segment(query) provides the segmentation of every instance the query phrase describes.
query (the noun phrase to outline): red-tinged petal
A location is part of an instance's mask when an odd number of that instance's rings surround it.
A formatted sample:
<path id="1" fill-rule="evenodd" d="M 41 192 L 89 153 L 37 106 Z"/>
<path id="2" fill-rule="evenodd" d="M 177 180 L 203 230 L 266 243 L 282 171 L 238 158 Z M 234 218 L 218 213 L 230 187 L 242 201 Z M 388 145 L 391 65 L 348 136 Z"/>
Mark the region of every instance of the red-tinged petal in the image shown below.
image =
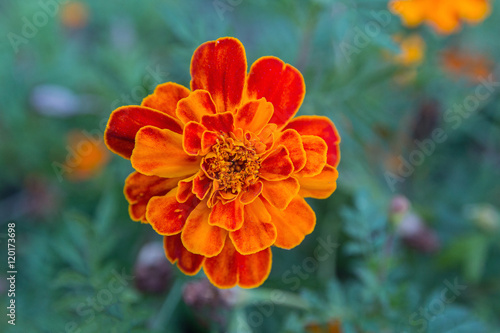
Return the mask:
<path id="1" fill-rule="evenodd" d="M 254 184 L 250 185 L 247 189 L 242 192 L 241 193 L 239 199 L 244 205 L 246 205 L 254 201 L 260 194 L 262 192 L 263 184 L 260 180 Z"/>
<path id="2" fill-rule="evenodd" d="M 179 101 L 176 112 L 177 117 L 185 124 L 191 121 L 200 122 L 203 115 L 207 115 L 216 114 L 216 107 L 210 95 L 210 93 L 204 90 L 197 90 L 192 92 L 189 96 Z"/>
<path id="3" fill-rule="evenodd" d="M 183 203 L 177 202 L 176 195 L 179 188 L 175 188 L 167 194 L 163 196 L 158 196 L 151 198 L 147 206 L 146 217 L 153 228 L 156 232 L 162 235 L 172 235 L 181 232 L 189 215 L 197 206 L 200 201 L 193 195 Z"/>
<path id="4" fill-rule="evenodd" d="M 202 147 L 202 137 L 204 132 L 206 132 L 206 128 L 202 125 L 196 122 L 190 122 L 185 125 L 184 129 L 182 145 L 185 152 L 189 155 L 194 156 L 199 155 Z"/>
<path id="5" fill-rule="evenodd" d="M 281 181 L 268 181 L 264 180 L 263 185 L 262 196 L 270 203 L 275 207 L 282 210 L 286 208 L 294 197 L 298 194 L 300 187 L 299 182 L 295 178 L 291 177 Z"/>
<path id="6" fill-rule="evenodd" d="M 297 172 L 301 170 L 305 166 L 307 159 L 306 152 L 305 152 L 300 134 L 296 130 L 290 129 L 281 133 L 274 144 L 279 145 L 284 145 L 287 149 L 289 153 L 290 159 L 292 160 L 294 167 L 294 171 Z"/>
<path id="7" fill-rule="evenodd" d="M 154 93 L 150 95 L 143 99 L 141 105 L 147 107 L 157 110 L 161 111 L 177 119 L 176 108 L 178 101 L 188 96 L 190 92 L 187 88 L 181 85 L 172 82 L 168 82 L 159 85 L 156 87 Z"/>
<path id="8" fill-rule="evenodd" d="M 244 215 L 243 204 L 238 200 L 234 200 L 224 204 L 223 202 L 219 202 L 213 207 L 209 217 L 209 224 L 220 227 L 226 230 L 231 231 L 237 230 L 241 228 L 243 224 L 244 220 Z"/>
<path id="9" fill-rule="evenodd" d="M 240 254 L 247 255 L 261 251 L 273 245 L 277 236 L 276 227 L 271 223 L 271 217 L 260 199 L 256 199 L 254 202 L 244 207 L 244 222 L 241 228 L 235 231 L 230 232 L 229 235 L 235 247 Z"/>
<path id="10" fill-rule="evenodd" d="M 197 174 L 179 181 L 178 184 L 178 190 L 176 196 L 176 200 L 181 203 L 183 203 L 187 201 L 192 195 L 193 181 Z"/>
<path id="11" fill-rule="evenodd" d="M 197 172 L 200 167 L 200 158 L 187 155 L 182 146 L 182 135 L 173 132 L 167 129 L 162 130 L 151 126 L 147 126 L 140 129 L 136 136 L 136 144 L 131 157 L 132 166 L 138 171 L 147 175 L 154 175 L 162 177 L 176 177 L 189 176 Z"/>
<path id="12" fill-rule="evenodd" d="M 269 203 L 264 201 L 265 206 L 272 218 L 272 222 L 275 226 L 277 231 L 277 237 L 274 245 L 284 249 L 291 249 L 298 245 L 302 242 L 306 235 L 310 234 L 314 229 L 316 221 L 315 213 L 303 198 L 297 195 L 290 203 L 285 210 L 279 210 Z"/>
<path id="13" fill-rule="evenodd" d="M 191 90 L 203 89 L 209 91 L 217 107 L 218 112 L 233 111 L 240 104 L 244 87 L 247 68 L 245 52 L 243 45 L 235 38 L 226 37 L 213 41 L 207 42 L 198 47 L 194 53 L 191 62 Z"/>
<path id="14" fill-rule="evenodd" d="M 179 121 L 164 113 L 142 106 L 123 106 L 112 112 L 105 131 L 104 139 L 107 146 L 111 151 L 125 158 L 129 159 L 135 146 L 135 138 L 138 131 L 145 126 L 150 125 L 162 129 L 168 129 L 176 133 L 182 133 L 182 127 Z"/>
<path id="15" fill-rule="evenodd" d="M 235 120 L 235 126 L 246 130 L 250 132 L 257 133 L 261 131 L 265 125 L 267 125 L 273 114 L 273 107 L 272 103 L 266 101 L 265 98 L 263 98 L 257 101 L 251 101 L 245 104 L 236 111 Z"/>
<path id="16" fill-rule="evenodd" d="M 146 208 L 150 199 L 155 196 L 162 196 L 166 194 L 171 190 L 176 187 L 180 178 L 164 178 L 153 176 L 147 176 L 138 172 L 134 172 L 129 175 L 125 181 L 124 194 L 129 204 L 129 213 L 132 220 L 138 221 L 142 221 L 143 223 L 147 223 L 146 216 Z"/>
<path id="17" fill-rule="evenodd" d="M 313 135 L 321 137 L 326 143 L 328 147 L 327 159 L 327 163 L 332 166 L 337 167 L 340 161 L 340 153 L 339 146 L 341 139 L 339 134 L 334 124 L 329 118 L 320 116 L 300 116 L 290 121 L 285 128 L 288 129 L 295 129 L 300 135 Z"/>
<path id="18" fill-rule="evenodd" d="M 231 242 L 227 241 L 224 248 L 220 254 L 214 257 L 206 259 L 203 265 L 205 273 L 210 281 L 219 288 L 231 288 L 237 285 L 243 288 L 254 288 L 260 286 L 267 278 L 271 270 L 272 262 L 272 253 L 270 247 L 264 250 L 254 254 L 248 255 L 242 255 L 238 253 Z"/>
<path id="19" fill-rule="evenodd" d="M 323 169 L 326 164 L 327 158 L 327 152 L 328 148 L 324 140 L 319 137 L 311 135 L 304 135 L 301 137 L 304 149 L 306 152 L 307 160 L 305 165 L 297 175 L 305 177 L 310 177 L 318 175 Z"/>
<path id="20" fill-rule="evenodd" d="M 207 128 L 207 130 L 217 133 L 227 133 L 231 132 L 234 128 L 234 118 L 232 113 L 226 112 L 227 113 L 222 113 L 214 115 L 206 115 L 202 117 L 201 124 Z"/>
<path id="21" fill-rule="evenodd" d="M 201 169 L 200 171 L 195 177 L 193 181 L 193 186 L 192 190 L 195 195 L 201 200 L 203 200 L 209 192 L 211 187 L 212 181 L 205 174 Z"/>
<path id="22" fill-rule="evenodd" d="M 205 131 L 202 135 L 201 144 L 201 153 L 202 155 L 206 155 L 214 144 L 216 144 L 219 137 L 217 133 L 209 131 Z"/>
<path id="23" fill-rule="evenodd" d="M 305 94 L 305 85 L 304 80 L 300 72 L 290 65 L 275 57 L 262 57 L 251 66 L 247 81 L 246 98 L 249 100 L 259 99 L 263 97 L 274 105 L 274 114 L 269 122 L 277 124 L 279 128 L 283 127 L 296 113 L 302 104 Z"/>
<path id="24" fill-rule="evenodd" d="M 277 129 L 277 125 L 275 124 L 267 124 L 261 131 L 258 135 L 258 137 L 262 143 L 266 145 L 266 149 L 270 149 L 273 146 L 275 138 L 275 134 Z"/>
<path id="25" fill-rule="evenodd" d="M 189 216 L 182 232 L 181 238 L 184 245 L 190 252 L 208 257 L 212 257 L 220 253 L 226 241 L 227 231 L 217 226 L 212 226 L 208 223 L 211 210 L 207 206 L 203 200 Z"/>
<path id="26" fill-rule="evenodd" d="M 272 181 L 282 180 L 287 178 L 294 172 L 293 164 L 289 156 L 287 149 L 283 145 L 279 146 L 272 152 L 262 161 L 260 170 L 259 171 L 259 176 L 267 180 L 274 180 Z"/>
<path id="27" fill-rule="evenodd" d="M 189 252 L 183 245 L 181 239 L 180 234 L 170 236 L 164 236 L 164 248 L 167 259 L 173 264 L 176 262 L 178 267 L 184 274 L 189 275 L 194 275 L 198 273 L 202 266 L 204 261 L 205 257 Z"/>
<path id="28" fill-rule="evenodd" d="M 298 177 L 300 188 L 299 195 L 303 197 L 310 197 L 320 199 L 326 199 L 336 190 L 337 186 L 337 182 L 338 174 L 337 169 L 329 165 L 325 165 L 323 171 L 318 175 L 311 177 Z"/>

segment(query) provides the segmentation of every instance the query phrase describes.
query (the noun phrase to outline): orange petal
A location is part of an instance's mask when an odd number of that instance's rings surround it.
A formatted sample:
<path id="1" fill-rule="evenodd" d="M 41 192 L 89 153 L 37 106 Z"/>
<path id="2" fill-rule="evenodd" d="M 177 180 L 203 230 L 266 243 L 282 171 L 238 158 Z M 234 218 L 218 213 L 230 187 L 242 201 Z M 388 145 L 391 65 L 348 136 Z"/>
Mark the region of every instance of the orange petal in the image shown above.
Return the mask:
<path id="1" fill-rule="evenodd" d="M 174 118 L 177 118 L 176 112 L 176 108 L 178 101 L 188 96 L 190 92 L 187 88 L 181 85 L 172 82 L 168 82 L 159 85 L 156 87 L 154 93 L 150 95 L 143 99 L 141 105 L 147 107 L 164 112 Z"/>
<path id="2" fill-rule="evenodd" d="M 202 117 L 201 124 L 206 127 L 208 131 L 211 131 L 217 133 L 227 133 L 231 132 L 234 128 L 234 119 L 233 114 L 229 112 L 224 112 L 226 113 L 222 113 L 214 115 L 206 115 Z"/>
<path id="3" fill-rule="evenodd" d="M 197 174 L 194 175 L 188 178 L 183 179 L 178 182 L 178 190 L 176 196 L 176 200 L 181 203 L 183 203 L 187 201 L 192 195 L 193 181 Z"/>
<path id="4" fill-rule="evenodd" d="M 294 197 L 298 194 L 300 187 L 299 182 L 295 178 L 291 177 L 281 181 L 269 181 L 263 180 L 263 185 L 262 196 L 270 203 L 274 206 L 279 209 L 285 209 Z"/>
<path id="5" fill-rule="evenodd" d="M 206 128 L 202 125 L 197 122 L 188 122 L 184 128 L 183 139 L 182 143 L 184 151 L 189 155 L 195 156 L 200 154 L 200 151 L 202 147 L 202 135 L 206 132 Z"/>
<path id="6" fill-rule="evenodd" d="M 212 182 L 205 174 L 201 169 L 200 171 L 195 177 L 193 181 L 193 188 L 192 190 L 195 195 L 201 200 L 203 200 L 206 196 L 210 190 Z"/>
<path id="7" fill-rule="evenodd" d="M 260 194 L 262 192 L 263 184 L 260 180 L 254 184 L 250 185 L 247 189 L 242 192 L 241 192 L 239 200 L 244 204 L 246 205 L 254 201 Z"/>
<path id="8" fill-rule="evenodd" d="M 310 177 L 317 175 L 321 172 L 326 164 L 327 158 L 327 152 L 328 148 L 324 140 L 319 137 L 311 135 L 304 135 L 300 138 L 302 139 L 304 149 L 306 152 L 307 159 L 306 164 L 302 170 L 298 174 L 299 176 Z"/>
<path id="9" fill-rule="evenodd" d="M 200 122 L 203 115 L 216 114 L 216 107 L 210 95 L 210 93 L 204 90 L 197 90 L 192 92 L 189 96 L 179 101 L 177 108 L 176 114 L 179 119 L 185 124 L 191 121 Z"/>
<path id="10" fill-rule="evenodd" d="M 249 255 L 240 255 L 229 240 L 220 254 L 214 257 L 206 259 L 203 265 L 205 273 L 210 281 L 218 288 L 231 288 L 237 285 L 243 288 L 254 288 L 260 286 L 267 278 L 271 270 L 272 262 L 272 253 L 269 247 L 257 253 Z"/>
<path id="11" fill-rule="evenodd" d="M 297 69 L 277 58 L 273 57 L 262 57 L 251 66 L 247 81 L 246 98 L 249 100 L 255 100 L 263 97 L 274 105 L 274 112 L 270 122 L 277 124 L 279 128 L 283 127 L 296 113 L 301 105 L 305 95 L 305 84 L 302 75 Z"/>
<path id="12" fill-rule="evenodd" d="M 200 158 L 187 155 L 184 151 L 182 145 L 182 135 L 173 132 L 167 129 L 162 130 L 151 126 L 147 126 L 140 129 L 136 136 L 136 146 L 133 151 L 131 158 L 132 166 L 138 171 L 147 175 L 154 175 L 162 177 L 175 177 L 190 176 L 199 170 L 200 166 Z"/>
<path id="13" fill-rule="evenodd" d="M 340 136 L 334 124 L 329 118 L 320 116 L 300 116 L 292 120 L 287 124 L 286 129 L 295 129 L 300 135 L 313 135 L 321 137 L 326 143 L 328 147 L 327 159 L 327 163 L 332 166 L 337 167 L 340 161 L 340 154 L 339 145 L 341 141 Z"/>
<path id="14" fill-rule="evenodd" d="M 296 130 L 288 129 L 282 132 L 274 144 L 279 145 L 284 145 L 287 149 L 289 153 L 290 158 L 294 166 L 294 171 L 297 172 L 301 170 L 305 166 L 307 159 L 306 152 L 305 152 L 300 134 Z"/>
<path id="15" fill-rule="evenodd" d="M 455 4 L 460 17 L 471 23 L 477 23 L 485 19 L 491 12 L 491 6 L 488 0 L 468 0 L 466 1 L 456 1 Z"/>
<path id="16" fill-rule="evenodd" d="M 111 113 L 105 132 L 104 138 L 107 146 L 111 151 L 125 158 L 129 159 L 135 146 L 135 138 L 138 131 L 143 127 L 149 125 L 164 129 L 168 129 L 176 133 L 182 133 L 182 127 L 179 121 L 164 113 L 142 106 L 125 106 L 117 109 Z"/>
<path id="17" fill-rule="evenodd" d="M 236 111 L 235 120 L 235 127 L 245 129 L 250 132 L 257 133 L 268 123 L 271 118 L 273 114 L 273 106 L 271 102 L 266 102 L 265 97 L 257 101 L 251 101 L 245 104 Z"/>
<path id="18" fill-rule="evenodd" d="M 212 257 L 220 253 L 226 240 L 227 231 L 216 226 L 212 226 L 208 223 L 211 210 L 207 206 L 205 201 L 202 201 L 189 216 L 186 222 L 181 238 L 184 245 L 190 252 L 208 257 Z"/>
<path id="19" fill-rule="evenodd" d="M 217 226 L 229 231 L 233 231 L 241 228 L 243 224 L 244 220 L 244 215 L 243 204 L 238 200 L 234 200 L 224 204 L 223 202 L 219 202 L 213 207 L 209 217 L 209 224 L 212 225 Z"/>
<path id="20" fill-rule="evenodd" d="M 321 173 L 315 176 L 311 177 L 298 177 L 300 188 L 299 195 L 303 197 L 310 197 L 320 199 L 326 199 L 336 190 L 337 186 L 336 182 L 338 177 L 337 169 L 329 165 L 325 165 L 325 166 Z"/>
<path id="21" fill-rule="evenodd" d="M 167 259 L 173 264 L 177 261 L 177 266 L 184 274 L 189 275 L 194 275 L 198 273 L 202 266 L 205 258 L 199 255 L 190 253 L 183 245 L 179 234 L 171 236 L 164 236 L 164 248 Z"/>
<path id="22" fill-rule="evenodd" d="M 213 145 L 216 144 L 217 140 L 218 140 L 219 136 L 217 133 L 209 131 L 205 131 L 202 135 L 201 144 L 201 153 L 202 155 L 206 155 L 210 150 Z"/>
<path id="23" fill-rule="evenodd" d="M 282 180 L 287 178 L 291 175 L 294 170 L 293 165 L 287 150 L 283 145 L 279 146 L 272 152 L 262 161 L 260 170 L 259 171 L 259 176 L 267 180 Z"/>
<path id="24" fill-rule="evenodd" d="M 143 223 L 147 223 L 146 216 L 146 208 L 150 199 L 155 196 L 162 196 L 166 194 L 171 190 L 176 187 L 180 178 L 162 178 L 154 176 L 147 176 L 138 172 L 134 172 L 129 175 L 125 181 L 124 194 L 129 204 L 129 209 L 130 217 L 136 221 L 142 221 Z"/>
<path id="25" fill-rule="evenodd" d="M 254 202 L 244 207 L 244 222 L 241 228 L 235 231 L 230 232 L 229 235 L 235 247 L 239 253 L 246 255 L 252 254 L 263 250 L 274 244 L 277 236 L 276 227 L 271 223 L 271 216 L 267 211 L 261 200 L 258 197 Z"/>
<path id="26" fill-rule="evenodd" d="M 272 222 L 275 226 L 277 231 L 277 237 L 274 245 L 281 248 L 290 249 L 298 245 L 302 242 L 306 235 L 310 234 L 314 229 L 316 221 L 315 213 L 303 198 L 297 195 L 290 203 L 285 210 L 279 210 L 269 203 L 264 201 L 265 206 L 272 218 Z"/>
<path id="27" fill-rule="evenodd" d="M 176 198 L 178 187 L 163 196 L 158 196 L 151 198 L 147 207 L 146 216 L 147 219 L 156 232 L 162 235 L 172 235 L 181 232 L 189 215 L 197 206 L 200 201 L 193 195 L 191 196 L 183 203 L 178 202 Z"/>
<path id="28" fill-rule="evenodd" d="M 233 111 L 240 104 L 246 77 L 247 65 L 244 47 L 236 38 L 227 37 L 207 42 L 198 47 L 194 53 L 191 62 L 191 90 L 203 89 L 209 91 L 217 107 L 218 112 Z"/>

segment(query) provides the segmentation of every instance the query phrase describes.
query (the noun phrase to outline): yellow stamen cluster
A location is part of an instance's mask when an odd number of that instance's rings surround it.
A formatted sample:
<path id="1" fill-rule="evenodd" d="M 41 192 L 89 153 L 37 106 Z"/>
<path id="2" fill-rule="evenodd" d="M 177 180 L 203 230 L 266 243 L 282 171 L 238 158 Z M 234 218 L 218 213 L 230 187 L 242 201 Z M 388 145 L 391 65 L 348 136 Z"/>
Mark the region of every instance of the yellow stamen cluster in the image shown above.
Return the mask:
<path id="1" fill-rule="evenodd" d="M 221 136 L 217 141 L 216 145 L 212 146 L 212 151 L 205 156 L 205 165 L 208 176 L 218 181 L 220 190 L 225 191 L 230 191 L 234 194 L 238 193 L 243 189 L 253 184 L 257 181 L 260 167 L 260 159 L 253 146 L 247 145 L 236 139 Z"/>

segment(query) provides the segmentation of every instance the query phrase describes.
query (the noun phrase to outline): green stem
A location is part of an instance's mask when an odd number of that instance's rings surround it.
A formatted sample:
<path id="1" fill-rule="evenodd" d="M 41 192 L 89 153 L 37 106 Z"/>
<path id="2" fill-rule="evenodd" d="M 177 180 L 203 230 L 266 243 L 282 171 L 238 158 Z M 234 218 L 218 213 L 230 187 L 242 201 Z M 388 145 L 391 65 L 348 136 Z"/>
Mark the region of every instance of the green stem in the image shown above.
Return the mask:
<path id="1" fill-rule="evenodd" d="M 239 305 L 244 306 L 254 303 L 265 302 L 270 302 L 274 304 L 274 305 L 290 307 L 308 311 L 312 309 L 308 301 L 296 294 L 275 289 L 260 289 L 258 290 L 248 291 L 244 291 L 239 302 L 238 301 Z"/>
<path id="2" fill-rule="evenodd" d="M 165 327 L 165 323 L 168 323 L 180 300 L 182 295 L 182 282 L 177 278 L 166 298 L 156 317 L 152 322 L 151 327 L 153 331 L 158 331 Z"/>

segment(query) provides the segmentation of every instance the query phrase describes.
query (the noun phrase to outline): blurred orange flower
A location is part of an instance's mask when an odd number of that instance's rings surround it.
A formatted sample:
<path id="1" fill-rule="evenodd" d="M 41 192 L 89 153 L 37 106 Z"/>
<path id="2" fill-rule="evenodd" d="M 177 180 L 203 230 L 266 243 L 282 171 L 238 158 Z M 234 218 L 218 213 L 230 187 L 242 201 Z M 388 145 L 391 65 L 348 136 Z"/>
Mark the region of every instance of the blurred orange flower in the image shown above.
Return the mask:
<path id="1" fill-rule="evenodd" d="M 82 28 L 86 26 L 88 21 L 89 12 L 88 8 L 86 4 L 78 1 L 71 1 L 62 5 L 60 16 L 61 21 L 64 26 L 68 28 L 77 29 Z"/>
<path id="2" fill-rule="evenodd" d="M 118 108 L 111 114 L 105 134 L 105 142 L 110 150 L 130 161 L 136 171 L 127 178 L 124 190 L 131 218 L 151 225 L 159 234 L 164 235 L 164 246 L 167 258 L 186 274 L 195 275 L 202 267 L 211 282 L 222 289 L 238 285 L 245 288 L 257 287 L 265 281 L 271 269 L 271 245 L 289 250 L 298 245 L 314 229 L 316 216 L 303 197 L 326 198 L 335 191 L 340 152 L 339 147 L 340 137 L 332 122 L 327 117 L 305 116 L 292 119 L 301 105 L 305 94 L 305 84 L 302 76 L 298 70 L 275 57 L 262 57 L 252 65 L 248 74 L 244 47 L 237 39 L 228 37 L 204 43 L 196 49 L 191 61 L 191 90 L 171 82 L 159 85 L 153 94 L 144 99 L 141 106 L 126 106 Z"/>
<path id="3" fill-rule="evenodd" d="M 89 179 L 100 173 L 109 160 L 109 152 L 103 144 L 90 139 L 79 130 L 73 130 L 68 135 L 68 149 L 75 159 L 70 162 L 66 162 L 65 167 L 67 171 L 66 175 L 69 180 L 80 181 Z"/>
<path id="4" fill-rule="evenodd" d="M 421 36 L 417 34 L 412 34 L 412 35 L 404 37 L 400 35 L 393 36 L 394 41 L 400 46 L 400 53 L 393 56 L 395 62 L 405 66 L 419 65 L 424 60 L 426 46 L 425 42 Z"/>
<path id="5" fill-rule="evenodd" d="M 472 24 L 476 24 L 484 20 L 491 12 L 490 0 L 391 0 L 389 4 L 389 9 L 395 14 L 400 16 L 404 25 L 411 27 L 415 27 L 423 23 L 426 23 L 433 27 L 436 32 L 446 35 L 453 33 L 460 29 L 462 21 Z"/>
<path id="6" fill-rule="evenodd" d="M 472 53 L 454 48 L 452 48 L 442 52 L 441 57 L 441 62 L 444 70 L 452 76 L 456 78 L 466 78 L 474 83 L 479 83 L 481 78 L 486 78 L 494 71 L 494 64 L 492 60 L 481 54 Z"/>

